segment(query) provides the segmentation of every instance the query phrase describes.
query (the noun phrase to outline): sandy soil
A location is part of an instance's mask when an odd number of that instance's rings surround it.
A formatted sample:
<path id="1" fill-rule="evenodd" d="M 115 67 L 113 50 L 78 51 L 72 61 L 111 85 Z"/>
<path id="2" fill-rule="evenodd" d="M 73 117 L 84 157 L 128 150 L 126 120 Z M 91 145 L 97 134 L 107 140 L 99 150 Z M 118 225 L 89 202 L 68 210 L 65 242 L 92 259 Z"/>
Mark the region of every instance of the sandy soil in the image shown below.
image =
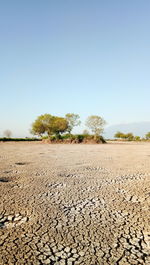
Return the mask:
<path id="1" fill-rule="evenodd" d="M 0 143 L 0 249 L 0 265 L 15 264 L 44 264 L 69 265 L 73 264 L 96 265 L 150 264 L 150 245 L 148 228 L 150 199 L 150 144 L 146 143 L 91 145 L 56 145 L 44 144 L 39 143 Z"/>

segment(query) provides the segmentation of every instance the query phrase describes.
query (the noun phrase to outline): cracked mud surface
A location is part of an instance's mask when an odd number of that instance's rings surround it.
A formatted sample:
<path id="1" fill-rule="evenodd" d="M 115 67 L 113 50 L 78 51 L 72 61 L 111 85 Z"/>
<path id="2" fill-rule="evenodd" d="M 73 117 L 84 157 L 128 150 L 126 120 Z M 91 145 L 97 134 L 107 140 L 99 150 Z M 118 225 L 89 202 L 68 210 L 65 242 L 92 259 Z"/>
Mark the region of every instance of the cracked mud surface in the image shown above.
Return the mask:
<path id="1" fill-rule="evenodd" d="M 105 265 L 150 264 L 150 232 L 149 228 L 150 186 L 150 143 L 136 143 L 96 145 L 55 145 L 36 143 L 0 143 L 0 261 L 1 265 L 43 264 L 70 265 L 76 264 L 91 265 Z"/>

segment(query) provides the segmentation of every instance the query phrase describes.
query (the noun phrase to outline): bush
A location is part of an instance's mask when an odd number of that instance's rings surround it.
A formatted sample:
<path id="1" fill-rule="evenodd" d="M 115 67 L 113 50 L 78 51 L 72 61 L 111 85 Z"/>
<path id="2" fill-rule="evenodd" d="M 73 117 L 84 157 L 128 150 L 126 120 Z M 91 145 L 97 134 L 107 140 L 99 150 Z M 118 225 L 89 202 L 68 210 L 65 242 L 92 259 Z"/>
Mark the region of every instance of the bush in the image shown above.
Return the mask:
<path id="1" fill-rule="evenodd" d="M 65 134 L 60 137 L 64 140 L 67 139 L 71 139 L 73 135 L 68 133 L 69 134 Z"/>
<path id="2" fill-rule="evenodd" d="M 57 137 L 55 136 L 50 136 L 50 141 L 51 141 L 53 142 L 57 140 Z"/>
<path id="3" fill-rule="evenodd" d="M 42 136 L 42 140 L 50 139 L 48 137 L 48 136 Z"/>
<path id="4" fill-rule="evenodd" d="M 49 139 L 51 142 L 56 143 L 106 143 L 106 142 L 102 136 L 89 135 L 83 134 L 75 134 L 77 135 L 69 134 L 65 134 L 63 135 L 59 135 L 59 137 L 55 135 L 51 136 Z M 42 139 L 46 139 L 48 138 L 43 137 Z"/>
<path id="5" fill-rule="evenodd" d="M 76 135 L 76 139 L 77 139 L 79 143 L 83 142 L 84 138 L 84 135 Z"/>
<path id="6" fill-rule="evenodd" d="M 136 141 L 141 141 L 141 140 L 140 136 L 135 136 L 134 139 Z"/>

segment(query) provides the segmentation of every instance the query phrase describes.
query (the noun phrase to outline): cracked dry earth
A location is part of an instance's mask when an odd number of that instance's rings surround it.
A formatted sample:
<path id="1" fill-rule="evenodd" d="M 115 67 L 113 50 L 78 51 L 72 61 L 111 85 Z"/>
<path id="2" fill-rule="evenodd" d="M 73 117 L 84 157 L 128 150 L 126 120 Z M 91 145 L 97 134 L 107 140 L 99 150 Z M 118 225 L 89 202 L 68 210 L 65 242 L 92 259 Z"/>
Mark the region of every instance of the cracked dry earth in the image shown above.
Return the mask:
<path id="1" fill-rule="evenodd" d="M 77 264 L 90 265 L 105 265 L 150 264 L 150 248 L 149 217 L 150 195 L 150 143 L 144 143 L 109 144 L 101 145 L 57 145 L 43 144 L 39 142 L 29 143 L 7 143 L 0 143 L 0 241 L 0 265 L 25 264 L 33 264 L 38 265 L 42 264 L 69 265 Z"/>

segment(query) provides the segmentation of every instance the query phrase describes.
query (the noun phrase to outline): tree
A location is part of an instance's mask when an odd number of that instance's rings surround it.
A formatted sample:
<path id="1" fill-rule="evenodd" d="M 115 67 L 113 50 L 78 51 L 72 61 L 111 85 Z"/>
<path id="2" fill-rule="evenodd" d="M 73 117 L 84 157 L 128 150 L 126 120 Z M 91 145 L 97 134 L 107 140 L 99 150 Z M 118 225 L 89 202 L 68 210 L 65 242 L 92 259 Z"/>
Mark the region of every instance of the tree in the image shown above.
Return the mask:
<path id="1" fill-rule="evenodd" d="M 114 135 L 115 138 L 124 138 L 124 133 L 123 133 L 119 131 L 115 133 L 117 134 Z"/>
<path id="2" fill-rule="evenodd" d="M 115 138 L 119 138 L 129 140 L 129 141 L 134 140 L 134 136 L 133 133 L 128 133 L 126 134 L 119 131 L 114 135 Z"/>
<path id="3" fill-rule="evenodd" d="M 95 136 L 98 136 L 103 132 L 104 128 L 103 128 L 106 123 L 106 122 L 102 117 L 94 115 L 90 116 L 89 116 L 86 121 L 86 126 L 93 132 Z"/>
<path id="4" fill-rule="evenodd" d="M 38 116 L 34 123 L 32 125 L 31 133 L 37 135 L 41 136 L 42 134 L 46 134 L 50 137 L 52 135 L 56 135 L 58 137 L 60 133 L 61 133 L 65 132 L 68 128 L 68 123 L 66 119 L 61 117 L 53 116 L 49 114 L 46 114 Z"/>
<path id="5" fill-rule="evenodd" d="M 68 123 L 68 130 L 69 134 L 70 134 L 72 130 L 75 126 L 79 126 L 81 124 L 80 117 L 78 114 L 71 113 L 67 113 L 65 116 Z"/>
<path id="6" fill-rule="evenodd" d="M 130 141 L 134 140 L 134 136 L 133 133 L 129 133 L 125 134 L 125 139 L 129 140 Z"/>
<path id="7" fill-rule="evenodd" d="M 48 114 L 43 114 L 45 115 L 41 115 L 37 117 L 37 118 L 32 125 L 31 133 L 36 135 L 40 136 L 45 133 L 49 134 L 48 132 L 48 128 L 52 121 L 52 115 Z"/>
<path id="8" fill-rule="evenodd" d="M 140 136 L 134 136 L 134 140 L 136 141 L 140 141 L 141 140 Z"/>
<path id="9" fill-rule="evenodd" d="M 4 136 L 7 136 L 5 137 L 10 138 L 12 134 L 12 132 L 11 131 L 7 129 L 7 130 L 4 131 Z"/>
<path id="10" fill-rule="evenodd" d="M 148 141 L 150 138 L 150 132 L 148 132 L 145 136 L 145 137 Z"/>
<path id="11" fill-rule="evenodd" d="M 53 120 L 52 129 L 51 131 L 55 134 L 56 134 L 57 137 L 59 137 L 59 134 L 64 132 L 68 130 L 68 121 L 64 118 L 60 117 L 56 117 L 54 116 Z"/>

